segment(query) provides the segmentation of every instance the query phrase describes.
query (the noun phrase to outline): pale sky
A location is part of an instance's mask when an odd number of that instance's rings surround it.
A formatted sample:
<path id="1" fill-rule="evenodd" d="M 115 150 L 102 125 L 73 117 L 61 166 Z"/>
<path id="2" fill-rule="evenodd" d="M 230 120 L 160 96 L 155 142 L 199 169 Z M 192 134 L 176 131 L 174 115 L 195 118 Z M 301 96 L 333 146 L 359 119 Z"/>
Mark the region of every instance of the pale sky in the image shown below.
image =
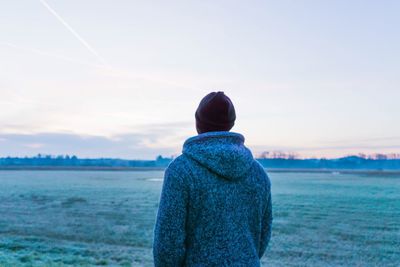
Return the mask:
<path id="1" fill-rule="evenodd" d="M 254 155 L 267 151 L 277 150 L 298 153 L 303 156 L 332 157 L 360 153 L 400 153 L 400 1 L 317 0 L 313 1 L 216 1 L 52 0 L 2 0 L 0 11 L 0 156 L 29 156 L 39 154 L 74 154 L 81 157 L 117 157 L 133 159 L 151 159 L 160 154 L 165 156 L 178 155 L 186 138 L 195 135 L 194 113 L 201 98 L 211 91 L 223 91 L 233 100 L 237 115 L 236 124 L 232 130 L 243 134 Z"/>

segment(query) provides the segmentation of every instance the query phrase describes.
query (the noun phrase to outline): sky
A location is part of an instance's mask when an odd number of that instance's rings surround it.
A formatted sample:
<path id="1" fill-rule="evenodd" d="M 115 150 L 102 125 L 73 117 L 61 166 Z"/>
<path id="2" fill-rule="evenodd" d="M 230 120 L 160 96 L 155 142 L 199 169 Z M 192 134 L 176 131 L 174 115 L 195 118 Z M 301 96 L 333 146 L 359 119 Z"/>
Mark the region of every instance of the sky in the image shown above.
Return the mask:
<path id="1" fill-rule="evenodd" d="M 184 139 L 196 135 L 194 113 L 202 97 L 213 91 L 222 91 L 232 99 L 238 117 L 232 131 L 244 134 L 246 144 L 256 156 L 264 151 L 296 152 L 303 157 L 333 157 L 361 153 L 400 153 L 400 147 L 400 15 L 400 1 L 377 1 L 338 0 L 260 1 L 211 1 L 57 0 L 3 0 L 0 9 L 0 156 L 30 156 L 38 154 L 66 154 L 84 157 L 115 157 L 133 159 L 152 159 L 160 154 L 165 156 L 180 155 Z"/>

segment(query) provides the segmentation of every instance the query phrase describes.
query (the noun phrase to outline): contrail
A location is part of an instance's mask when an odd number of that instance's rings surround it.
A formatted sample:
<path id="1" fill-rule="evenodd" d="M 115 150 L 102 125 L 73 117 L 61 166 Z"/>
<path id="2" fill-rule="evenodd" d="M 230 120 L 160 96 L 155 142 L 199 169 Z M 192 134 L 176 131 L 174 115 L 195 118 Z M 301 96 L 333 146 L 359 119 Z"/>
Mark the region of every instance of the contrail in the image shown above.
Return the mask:
<path id="1" fill-rule="evenodd" d="M 6 46 L 11 48 L 29 52 L 39 55 L 48 57 L 63 61 L 76 63 L 78 64 L 95 68 L 102 71 L 98 73 L 105 75 L 109 75 L 118 77 L 131 78 L 137 80 L 142 80 L 160 83 L 161 84 L 165 84 L 177 88 L 183 88 L 187 89 L 187 86 L 181 84 L 174 81 L 157 78 L 154 78 L 154 75 L 149 75 L 137 74 L 133 72 L 121 69 L 114 68 L 107 65 L 99 64 L 95 64 L 64 56 L 62 55 L 51 53 L 41 50 L 17 45 L 12 43 L 0 41 L 0 46 Z"/>
<path id="2" fill-rule="evenodd" d="M 59 22 L 60 22 L 77 38 L 81 43 L 83 45 L 100 61 L 103 65 L 107 65 L 107 64 L 104 58 L 103 58 L 78 34 L 62 17 L 53 9 L 49 6 L 45 0 L 39 0 L 47 10 L 55 16 Z"/>

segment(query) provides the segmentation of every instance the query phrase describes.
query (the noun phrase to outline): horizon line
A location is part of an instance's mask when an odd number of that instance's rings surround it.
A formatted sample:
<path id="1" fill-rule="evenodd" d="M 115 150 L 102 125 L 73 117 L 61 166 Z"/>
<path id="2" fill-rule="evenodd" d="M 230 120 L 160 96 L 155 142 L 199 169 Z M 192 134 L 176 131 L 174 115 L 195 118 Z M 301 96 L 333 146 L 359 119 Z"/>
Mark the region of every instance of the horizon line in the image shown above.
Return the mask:
<path id="1" fill-rule="evenodd" d="M 331 160 L 347 158 L 352 157 L 357 157 L 362 159 L 379 160 L 400 160 L 400 153 L 379 153 L 367 154 L 363 153 L 345 154 L 341 156 L 335 157 L 303 157 L 287 153 L 282 154 L 271 157 L 259 155 L 254 157 L 254 159 L 276 159 L 299 160 L 309 160 L 313 159 L 324 160 Z M 91 160 L 106 159 L 115 160 L 138 161 L 151 161 L 159 159 L 171 159 L 171 161 L 182 154 L 166 156 L 160 154 L 155 157 L 151 159 L 147 158 L 135 158 L 113 157 L 104 157 L 100 156 L 92 157 L 82 157 L 78 155 L 74 154 L 51 154 L 39 153 L 31 157 L 27 155 L 21 156 L 13 156 L 9 155 L 5 156 L 0 156 L 0 159 L 15 158 L 19 158 L 23 159 L 26 158 L 30 159 L 37 158 L 46 158 L 55 159 L 59 158 L 66 159 L 74 157 L 78 159 L 87 159 Z"/>

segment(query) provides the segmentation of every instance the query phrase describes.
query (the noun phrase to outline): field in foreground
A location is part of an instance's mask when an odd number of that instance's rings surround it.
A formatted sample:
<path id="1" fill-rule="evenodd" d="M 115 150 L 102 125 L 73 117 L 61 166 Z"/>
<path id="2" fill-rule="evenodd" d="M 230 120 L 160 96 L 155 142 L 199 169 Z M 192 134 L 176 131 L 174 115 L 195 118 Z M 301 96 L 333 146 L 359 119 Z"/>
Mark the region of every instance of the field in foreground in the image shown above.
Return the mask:
<path id="1" fill-rule="evenodd" d="M 151 241 L 162 181 L 163 171 L 135 171 L 123 172 L 101 171 L 0 171 L 0 266 L 75 266 L 79 265 L 152 266 Z M 268 266 L 400 266 L 400 175 L 380 173 L 293 173 L 269 173 L 272 183 L 274 216 L 273 233 L 271 243 L 262 261 Z"/>

